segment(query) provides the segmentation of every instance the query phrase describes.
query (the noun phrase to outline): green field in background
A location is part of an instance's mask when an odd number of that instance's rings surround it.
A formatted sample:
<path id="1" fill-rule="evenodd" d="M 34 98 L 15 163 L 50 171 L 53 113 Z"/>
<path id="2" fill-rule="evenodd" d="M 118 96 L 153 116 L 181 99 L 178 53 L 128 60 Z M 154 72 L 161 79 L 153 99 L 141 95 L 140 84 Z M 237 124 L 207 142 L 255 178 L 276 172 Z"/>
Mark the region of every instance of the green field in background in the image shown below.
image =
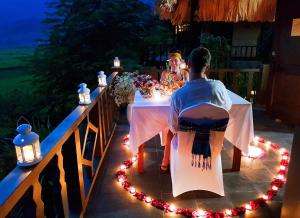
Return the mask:
<path id="1" fill-rule="evenodd" d="M 34 48 L 30 47 L 26 47 L 22 48 L 10 48 L 0 49 L 0 69 L 7 68 L 25 67 L 26 66 L 28 65 L 27 60 L 28 62 L 28 56 L 29 56 L 33 55 L 34 51 Z"/>
<path id="2" fill-rule="evenodd" d="M 11 49 L 0 49 L 0 93 L 6 94 L 16 89 L 23 91 L 31 91 L 31 84 L 33 77 L 30 71 L 30 63 L 28 62 L 30 57 L 34 52 L 34 48 L 15 48 Z"/>

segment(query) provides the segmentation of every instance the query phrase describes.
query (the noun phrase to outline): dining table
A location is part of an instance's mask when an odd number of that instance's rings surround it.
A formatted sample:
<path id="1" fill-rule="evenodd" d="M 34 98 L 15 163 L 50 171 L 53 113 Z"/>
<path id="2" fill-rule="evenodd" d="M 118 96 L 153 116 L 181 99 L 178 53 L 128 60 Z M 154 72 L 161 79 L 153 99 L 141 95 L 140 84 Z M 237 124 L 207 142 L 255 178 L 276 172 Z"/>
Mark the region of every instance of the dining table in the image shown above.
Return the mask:
<path id="1" fill-rule="evenodd" d="M 141 173 L 144 171 L 144 144 L 149 140 L 161 132 L 165 134 L 168 132 L 168 120 L 170 109 L 171 96 L 155 94 L 150 98 L 145 98 L 136 90 L 131 113 L 129 147 L 133 154 L 138 154 L 138 172 Z M 234 146 L 233 151 L 233 155 L 232 168 L 223 171 L 239 171 L 241 162 L 242 152 L 247 155 L 248 153 L 248 146 L 253 141 L 254 135 L 253 115 L 252 110 L 252 104 L 248 101 L 231 91 L 227 90 L 232 103 L 232 107 L 229 111 L 229 117 L 230 117 L 224 137 Z"/>

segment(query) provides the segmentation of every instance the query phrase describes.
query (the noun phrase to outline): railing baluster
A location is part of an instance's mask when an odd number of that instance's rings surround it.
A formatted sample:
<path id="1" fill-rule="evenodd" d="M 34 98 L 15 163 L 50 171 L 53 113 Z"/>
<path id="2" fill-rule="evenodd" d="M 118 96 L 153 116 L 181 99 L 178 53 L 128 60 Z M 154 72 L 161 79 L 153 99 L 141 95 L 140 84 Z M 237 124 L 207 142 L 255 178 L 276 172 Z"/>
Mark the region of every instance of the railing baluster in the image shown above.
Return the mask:
<path id="1" fill-rule="evenodd" d="M 102 119 L 101 114 L 101 108 L 100 103 L 101 99 L 100 97 L 97 105 L 98 107 L 97 115 L 98 113 L 98 136 L 99 134 L 98 140 L 100 148 L 100 154 L 97 155 L 102 156 L 104 151 L 103 148 L 103 133 L 102 135 L 103 128 L 102 130 L 103 126 L 101 120 Z"/>
<path id="2" fill-rule="evenodd" d="M 39 218 L 44 217 L 44 202 L 42 200 L 41 196 L 41 192 L 42 190 L 41 185 L 37 179 L 33 185 L 33 199 L 36 205 L 36 217 Z"/>
<path id="3" fill-rule="evenodd" d="M 108 136 L 108 138 L 111 132 L 109 131 L 111 131 L 110 118 L 111 111 L 110 108 L 110 101 L 108 89 L 107 88 L 105 93 L 106 97 L 106 106 L 108 110 L 107 111 L 107 124 L 108 132 L 107 130 Z"/>
<path id="4" fill-rule="evenodd" d="M 114 113 L 113 115 L 114 111 L 113 102 L 112 98 L 109 98 L 109 102 L 110 102 L 109 106 L 110 116 L 110 134 L 111 136 L 113 125 L 113 117 Z"/>
<path id="5" fill-rule="evenodd" d="M 109 119 L 109 110 L 108 106 L 109 104 L 109 100 L 107 94 L 108 92 L 106 88 L 104 95 L 105 97 L 105 107 L 106 105 L 105 110 L 106 108 L 105 113 L 105 117 L 106 121 L 105 119 L 106 133 L 106 140 L 108 141 L 109 136 L 110 134 Z"/>
<path id="6" fill-rule="evenodd" d="M 80 192 L 82 208 L 85 208 L 85 197 L 84 184 L 83 173 L 83 169 L 81 153 L 81 149 L 80 134 L 79 129 L 78 127 L 75 131 L 75 144 L 76 148 L 77 164 L 78 172 L 79 182 Z"/>
<path id="7" fill-rule="evenodd" d="M 103 134 L 103 146 L 105 150 L 106 141 L 107 143 L 106 132 L 105 119 L 104 115 L 105 117 L 104 109 L 105 111 L 104 106 L 105 105 L 103 94 L 100 99 L 101 111 L 101 119 Z"/>
<path id="8" fill-rule="evenodd" d="M 66 184 L 65 177 L 65 173 L 63 165 L 63 156 L 60 149 L 60 151 L 57 153 L 58 161 L 58 168 L 60 172 L 60 177 L 59 181 L 61 186 L 61 195 L 63 207 L 64 212 L 64 216 L 66 217 L 70 216 L 69 215 L 68 197 Z"/>

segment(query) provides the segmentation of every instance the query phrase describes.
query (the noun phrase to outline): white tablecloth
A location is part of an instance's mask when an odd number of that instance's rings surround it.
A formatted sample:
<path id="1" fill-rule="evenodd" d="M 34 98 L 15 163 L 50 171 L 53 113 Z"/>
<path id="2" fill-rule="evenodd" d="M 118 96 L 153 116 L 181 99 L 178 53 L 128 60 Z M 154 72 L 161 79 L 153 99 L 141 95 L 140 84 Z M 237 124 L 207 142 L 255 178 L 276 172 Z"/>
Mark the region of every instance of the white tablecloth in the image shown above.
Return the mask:
<path id="1" fill-rule="evenodd" d="M 134 154 L 138 152 L 138 147 L 156 135 L 162 130 L 168 129 L 168 116 L 170 108 L 170 96 L 162 96 L 158 99 L 152 98 L 146 99 L 141 96 L 139 92 L 136 92 L 133 105 L 130 126 L 130 149 Z M 248 153 L 248 145 L 253 139 L 254 135 L 253 120 L 252 107 L 251 103 L 232 92 L 228 90 L 231 99 L 233 104 L 231 110 L 229 111 L 230 119 L 225 134 L 225 138 L 246 154 Z"/>

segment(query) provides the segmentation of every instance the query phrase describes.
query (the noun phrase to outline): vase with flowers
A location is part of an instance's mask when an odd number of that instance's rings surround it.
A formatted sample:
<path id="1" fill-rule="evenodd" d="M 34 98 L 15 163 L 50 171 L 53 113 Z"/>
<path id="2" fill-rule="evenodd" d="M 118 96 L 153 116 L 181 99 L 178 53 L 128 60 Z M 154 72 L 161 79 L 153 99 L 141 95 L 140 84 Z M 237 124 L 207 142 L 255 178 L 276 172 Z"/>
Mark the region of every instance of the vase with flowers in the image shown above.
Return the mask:
<path id="1" fill-rule="evenodd" d="M 138 75 L 138 76 L 134 78 L 134 84 L 136 89 L 139 90 L 140 94 L 145 98 L 150 98 L 153 96 L 153 92 L 155 88 L 158 84 L 158 81 L 154 79 L 151 75 L 143 74 L 142 75 Z"/>
<path id="2" fill-rule="evenodd" d="M 116 78 L 113 84 L 112 91 L 112 95 L 117 106 L 125 105 L 133 103 L 135 90 L 135 87 L 133 83 L 134 82 L 134 78 L 138 75 L 137 74 L 136 72 L 125 72 L 120 76 L 116 76 Z"/>

